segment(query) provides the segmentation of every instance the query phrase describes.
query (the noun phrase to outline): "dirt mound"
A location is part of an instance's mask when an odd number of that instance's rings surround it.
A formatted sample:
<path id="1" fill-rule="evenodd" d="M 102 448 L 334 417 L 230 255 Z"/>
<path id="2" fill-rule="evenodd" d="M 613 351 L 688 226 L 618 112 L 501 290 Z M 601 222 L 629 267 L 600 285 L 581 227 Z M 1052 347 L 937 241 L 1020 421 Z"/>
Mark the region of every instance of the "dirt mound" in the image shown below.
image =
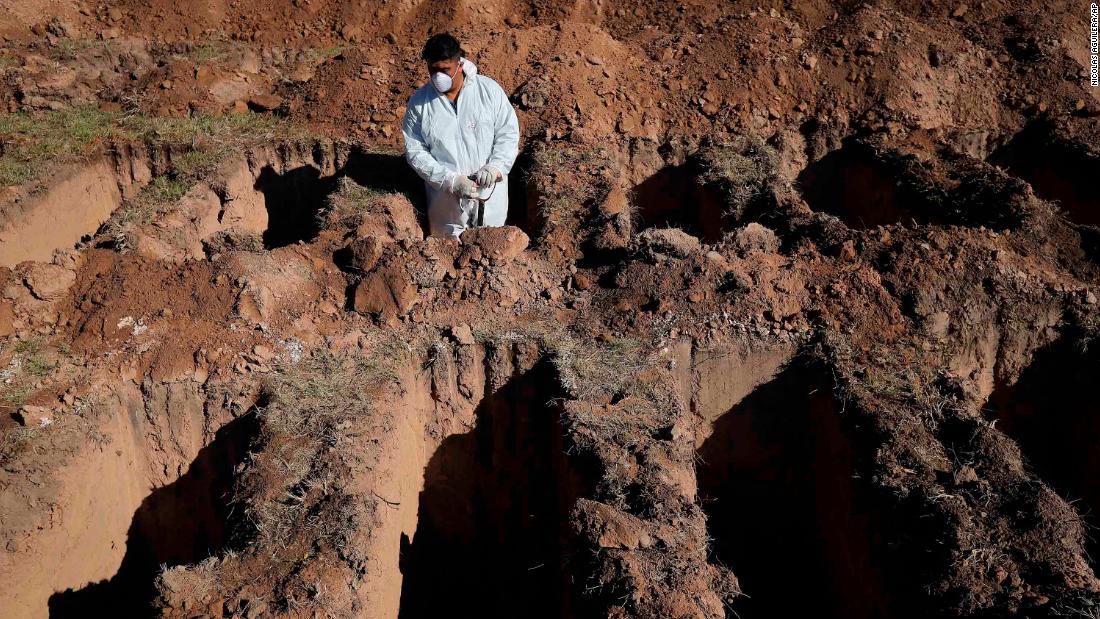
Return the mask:
<path id="1" fill-rule="evenodd" d="M 394 3 L 360 6 L 317 0 L 252 7 L 230 2 L 121 2 L 99 4 L 15 3 L 0 23 L 0 451 L 0 607 L 5 617 L 75 617 L 93 613 L 143 617 L 617 617 L 1092 617 L 1100 606 L 1093 535 L 1100 494 L 1092 480 L 1097 429 L 1088 392 L 1100 322 L 1100 232 L 1096 198 L 1100 97 L 1086 82 L 1085 11 L 1036 3 L 790 3 L 646 2 Z M 427 236 L 423 186 L 399 152 L 403 104 L 425 77 L 418 49 L 429 32 L 454 31 L 481 72 L 501 83 L 520 116 L 523 146 L 511 175 L 508 224 L 445 241 Z"/>

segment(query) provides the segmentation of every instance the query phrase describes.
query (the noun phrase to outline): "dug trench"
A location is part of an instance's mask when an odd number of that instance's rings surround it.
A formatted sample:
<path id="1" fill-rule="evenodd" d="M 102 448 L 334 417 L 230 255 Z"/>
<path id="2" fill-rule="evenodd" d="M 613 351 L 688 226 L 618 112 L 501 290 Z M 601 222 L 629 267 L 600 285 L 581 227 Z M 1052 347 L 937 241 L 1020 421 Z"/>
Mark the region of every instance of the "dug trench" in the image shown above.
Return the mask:
<path id="1" fill-rule="evenodd" d="M 153 616 L 154 580 L 162 566 L 194 563 L 229 548 L 230 499 L 235 469 L 243 462 L 257 427 L 253 415 L 234 406 L 228 408 L 207 399 L 201 385 L 189 382 L 156 385 L 149 380 L 140 387 L 130 382 L 117 385 L 95 410 L 79 448 L 69 450 L 66 458 L 43 461 L 29 457 L 18 464 L 8 463 L 8 470 L 47 468 L 55 481 L 47 488 L 13 486 L 5 477 L 6 530 L 11 536 L 1 569 L 10 585 L 0 596 L 0 605 L 9 617 L 84 617 L 93 608 L 120 618 Z M 52 506 L 48 520 L 34 506 L 43 500 Z"/>
<path id="2" fill-rule="evenodd" d="M 25 260 L 48 261 L 56 249 L 70 249 L 91 237 L 97 230 L 122 204 L 124 199 L 134 195 L 165 167 L 168 156 L 167 148 L 121 146 L 91 158 L 88 162 L 65 167 L 57 171 L 57 177 L 46 189 L 7 201 L 0 210 L 0 266 L 12 266 Z"/>
<path id="3" fill-rule="evenodd" d="M 218 430 L 210 443 L 201 449 L 182 476 L 173 482 L 155 489 L 142 500 L 125 535 L 126 551 L 117 572 L 108 579 L 56 593 L 49 598 L 49 616 L 54 619 L 69 619 L 86 616 L 89 608 L 108 610 L 116 617 L 144 617 L 153 615 L 152 604 L 156 593 L 154 581 L 161 568 L 196 563 L 229 548 L 233 475 L 236 467 L 244 461 L 248 448 L 257 431 L 255 416 L 250 413 L 231 421 Z"/>
<path id="4" fill-rule="evenodd" d="M 1092 393 L 1100 368 L 1100 350 L 1081 338 L 1067 335 L 1035 353 L 1032 360 L 1015 381 L 997 383 L 985 406 L 986 417 L 1018 444 L 1025 461 L 1039 477 L 1076 509 L 1090 534 L 1086 544 L 1087 555 L 1094 570 L 1100 553 L 1100 543 L 1095 532 L 1100 523 L 1100 456 L 1095 447 L 1100 438 L 1100 404 Z"/>
<path id="5" fill-rule="evenodd" d="M 737 364 L 742 378 L 732 380 L 733 404 L 726 410 L 716 410 L 713 389 L 695 404 L 705 426 L 696 435 L 699 500 L 707 515 L 707 530 L 712 539 L 711 560 L 729 567 L 738 577 L 744 596 L 736 598 L 727 607 L 727 617 L 823 617 L 886 618 L 911 616 L 900 610 L 894 586 L 886 580 L 891 570 L 882 555 L 869 499 L 856 474 L 855 454 L 831 378 L 823 366 L 800 357 L 787 361 L 772 353 Z M 713 376 L 729 363 L 710 363 L 697 366 L 701 378 Z M 770 377 L 759 368 L 776 370 Z"/>
<path id="6" fill-rule="evenodd" d="M 579 469 L 571 456 L 561 414 L 565 393 L 553 364 L 534 347 L 510 344 L 445 347 L 431 358 L 402 363 L 389 395 L 345 398 L 349 411 L 347 439 L 336 439 L 341 455 L 322 455 L 346 476 L 333 485 L 357 489 L 354 504 L 362 506 L 345 538 L 333 546 L 315 538 L 309 521 L 288 525 L 287 546 L 311 548 L 305 561 L 297 553 L 289 563 L 302 562 L 293 572 L 317 570 L 335 575 L 329 586 L 351 589 L 330 592 L 325 610 L 363 617 L 401 619 L 447 616 L 515 617 L 578 617 L 570 560 L 576 550 L 570 527 L 570 513 L 578 498 L 592 493 L 593 473 Z M 303 600 L 291 601 L 293 576 L 274 576 L 267 563 L 282 561 L 279 548 L 267 548 L 245 521 L 230 539 L 241 542 L 238 553 L 221 564 L 224 606 L 236 608 L 236 599 L 261 595 L 270 609 L 289 609 Z M 160 589 L 169 616 L 191 616 L 196 603 L 222 608 L 222 599 L 178 597 L 186 588 Z M 266 450 L 284 440 L 266 427 L 261 414 L 262 442 L 250 462 L 267 461 Z M 326 520 L 321 504 L 306 502 L 309 519 Z M 353 571 L 325 572 L 325 565 L 346 565 L 351 560 Z M 340 469 L 345 456 L 364 465 L 360 468 Z M 253 474 L 248 464 L 239 471 L 242 480 Z M 255 588 L 258 577 L 272 589 Z M 325 554 L 328 547 L 343 560 Z"/>
<path id="7" fill-rule="evenodd" d="M 565 429 L 561 426 L 560 401 L 564 394 L 552 365 L 544 360 L 526 372 L 512 376 L 503 385 L 489 393 L 475 406 L 473 428 L 446 437 L 430 456 L 423 472 L 423 485 L 415 501 L 418 507 L 415 533 L 402 533 L 400 554 L 401 588 L 399 619 L 411 619 L 443 616 L 528 617 L 573 617 L 568 564 L 568 515 L 577 499 L 587 493 L 587 480 L 565 454 Z"/>
<path id="8" fill-rule="evenodd" d="M 1100 226 L 1100 204 L 1093 180 L 1100 169 L 1100 159 L 1084 145 L 1059 138 L 1048 123 L 1035 122 L 1022 130 L 987 158 L 990 163 L 1003 167 L 1010 173 L 1028 182 L 1037 195 L 1058 205 L 1068 219 L 1075 223 L 1087 226 Z"/>

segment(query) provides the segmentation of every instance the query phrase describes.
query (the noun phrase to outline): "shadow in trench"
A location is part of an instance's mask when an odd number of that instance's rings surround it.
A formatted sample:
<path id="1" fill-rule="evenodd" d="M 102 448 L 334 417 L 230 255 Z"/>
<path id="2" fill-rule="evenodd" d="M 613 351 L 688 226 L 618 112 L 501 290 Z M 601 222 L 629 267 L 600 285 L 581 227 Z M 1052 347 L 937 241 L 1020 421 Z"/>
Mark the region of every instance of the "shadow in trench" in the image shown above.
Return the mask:
<path id="1" fill-rule="evenodd" d="M 1028 182 L 1039 197 L 1057 203 L 1071 221 L 1088 226 L 1100 226 L 1100 194 L 1097 190 L 1095 180 L 1100 174 L 1100 158 L 1085 151 L 1083 146 L 1064 142 L 1053 135 L 1053 128 L 1045 123 L 1039 122 L 1029 126 L 1014 136 L 1008 143 L 994 151 L 988 158 L 988 162 L 1004 168 L 1011 174 Z"/>
<path id="2" fill-rule="evenodd" d="M 318 215 L 325 204 L 326 197 L 336 189 L 337 175 L 322 177 L 319 169 L 308 164 L 279 174 L 270 166 L 264 166 L 253 188 L 263 193 L 269 220 L 268 225 L 262 236 L 264 247 L 270 249 L 293 244 L 299 241 L 308 241 L 316 237 L 320 230 Z"/>
<path id="3" fill-rule="evenodd" d="M 653 228 L 673 227 L 678 228 L 709 243 L 717 242 L 725 231 L 724 206 L 721 197 L 699 183 L 697 165 L 691 162 L 680 165 L 664 167 L 631 190 L 631 200 L 635 207 L 639 221 L 638 230 Z"/>
<path id="4" fill-rule="evenodd" d="M 353 151 L 339 174 L 347 176 L 356 183 L 383 193 L 400 193 L 406 196 L 418 211 L 422 213 L 426 207 L 426 199 L 423 181 L 408 164 L 404 155 Z"/>
<path id="5" fill-rule="evenodd" d="M 854 457 L 840 420 L 831 380 L 820 368 L 792 364 L 770 382 L 762 385 L 715 422 L 712 434 L 698 450 L 699 495 L 707 517 L 713 560 L 729 567 L 739 579 L 746 597 L 736 599 L 727 616 L 744 619 L 782 617 L 827 617 L 863 619 L 897 617 L 874 551 L 879 542 L 872 531 L 867 512 L 853 482 Z"/>
<path id="6" fill-rule="evenodd" d="M 246 414 L 223 426 L 210 444 L 201 450 L 184 475 L 171 484 L 158 488 L 145 498 L 135 513 L 128 532 L 126 552 L 118 572 L 111 579 L 90 584 L 79 590 L 68 590 L 53 594 L 48 602 L 50 619 L 72 619 L 99 616 L 144 618 L 156 615 L 151 605 L 156 593 L 154 583 L 161 565 L 172 566 L 199 562 L 227 547 L 230 509 L 227 503 L 232 488 L 234 468 L 244 460 L 249 445 L 258 433 L 255 415 Z"/>
<path id="7" fill-rule="evenodd" d="M 798 176 L 797 183 L 805 200 L 812 210 L 835 215 L 851 228 L 864 229 L 893 224 L 906 224 L 918 214 L 920 219 L 929 219 L 922 212 L 926 209 L 919 197 L 908 195 L 897 183 L 893 173 L 876 160 L 873 152 L 869 147 L 859 144 L 847 144 L 807 166 Z"/>
<path id="8" fill-rule="evenodd" d="M 508 183 L 508 212 L 505 224 L 521 228 L 531 239 L 537 239 L 543 223 L 538 213 L 533 213 L 532 210 L 538 203 L 537 197 L 533 196 L 533 187 L 530 183 L 530 171 L 534 163 L 533 149 L 529 146 L 521 151 L 517 157 L 509 174 Z"/>
<path id="9" fill-rule="evenodd" d="M 554 370 L 544 361 L 523 376 L 517 376 L 479 404 L 476 427 L 468 433 L 448 437 L 434 453 L 425 469 L 425 486 L 420 494 L 417 530 L 411 543 L 403 536 L 400 566 L 403 576 L 400 619 L 447 617 L 543 618 L 572 616 L 564 545 L 569 511 L 582 493 L 582 480 L 566 459 L 557 403 L 551 401 L 562 394 Z"/>
<path id="10" fill-rule="evenodd" d="M 996 420 L 996 428 L 1015 440 L 1028 463 L 1037 475 L 1074 506 L 1091 532 L 1095 531 L 1100 505 L 1100 426 L 1100 402 L 1093 391 L 1100 372 L 1100 347 L 1081 348 L 1076 338 L 1065 337 L 1035 353 L 1030 364 L 1013 385 L 997 384 L 986 405 L 987 416 Z M 1085 546 L 1095 571 L 1095 560 L 1100 557 L 1100 544 L 1093 533 Z"/>

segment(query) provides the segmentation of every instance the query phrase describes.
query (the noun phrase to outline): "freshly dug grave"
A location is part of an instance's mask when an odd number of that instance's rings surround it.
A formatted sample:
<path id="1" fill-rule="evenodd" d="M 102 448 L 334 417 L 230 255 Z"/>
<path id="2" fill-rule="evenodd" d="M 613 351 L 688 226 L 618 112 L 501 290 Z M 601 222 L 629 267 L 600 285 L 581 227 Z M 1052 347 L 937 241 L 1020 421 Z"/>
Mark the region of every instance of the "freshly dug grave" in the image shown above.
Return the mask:
<path id="1" fill-rule="evenodd" d="M 731 604 L 731 612 L 741 616 L 796 616 L 810 614 L 831 617 L 895 617 L 908 615 L 898 609 L 883 579 L 892 568 L 879 557 L 882 542 L 871 522 L 872 510 L 856 471 L 852 448 L 843 428 L 845 421 L 831 375 L 797 358 L 766 383 L 759 386 L 714 421 L 712 432 L 697 448 L 700 502 L 706 511 L 713 559 L 737 573 L 744 596 Z M 789 595 L 794 582 L 803 594 Z"/>
<path id="2" fill-rule="evenodd" d="M 247 413 L 234 418 L 232 409 L 221 409 L 215 395 L 194 383 L 136 385 L 130 382 L 106 388 L 95 405 L 84 399 L 81 423 L 56 437 L 73 443 L 61 458 L 33 454 L 6 462 L 6 475 L 50 476 L 48 486 L 23 488 L 7 494 L 7 565 L 18 569 L 7 573 L 11 585 L 4 604 L 14 616 L 48 616 L 67 617 L 85 616 L 89 608 L 99 608 L 127 616 L 147 616 L 156 592 L 153 584 L 160 566 L 193 563 L 228 549 L 229 496 L 236 466 L 243 462 L 256 428 L 254 416 Z M 51 505 L 52 520 L 43 520 L 35 505 Z"/>
<path id="3" fill-rule="evenodd" d="M 550 365 L 545 361 L 487 394 L 474 410 L 475 426 L 468 432 L 446 437 L 428 459 L 418 505 L 415 533 L 402 539 L 400 567 L 402 573 L 400 617 L 433 617 L 448 613 L 500 617 L 521 613 L 535 617 L 571 616 L 568 557 L 565 551 L 568 515 L 577 499 L 584 494 L 581 474 L 570 469 L 563 443 L 565 437 L 556 400 L 563 394 Z"/>
<path id="4" fill-rule="evenodd" d="M 1097 374 L 1100 357 L 1089 341 L 1066 336 L 1039 350 L 1013 383 L 998 383 L 983 410 L 997 428 L 1017 442 L 1026 463 L 1075 509 L 1087 530 L 1094 531 L 1100 503 L 1100 489 L 1096 482 L 1096 457 L 1092 448 L 1097 439 L 1099 405 L 1087 394 Z M 1096 536 L 1090 533 L 1088 540 L 1090 563 L 1094 568 L 1098 550 Z"/>
<path id="5" fill-rule="evenodd" d="M 359 10 L 320 0 L 258 12 L 219 4 L 114 2 L 95 8 L 36 2 L 0 17 L 0 122 L 0 424 L 0 615 L 22 618 L 111 613 L 139 617 L 420 617 L 446 615 L 573 617 L 1094 617 L 1100 601 L 1090 529 L 1098 501 L 1090 476 L 1095 433 L 1086 394 L 1100 321 L 1100 235 L 1086 181 L 1096 172 L 1097 96 L 1082 83 L 1084 13 L 1030 2 L 982 7 L 812 2 L 789 6 L 514 3 L 395 5 Z M 482 72 L 500 81 L 520 116 L 524 145 L 512 173 L 510 226 L 468 232 L 460 242 L 426 238 L 422 185 L 398 151 L 403 99 L 425 79 L 417 50 L 425 35 L 453 28 Z"/>

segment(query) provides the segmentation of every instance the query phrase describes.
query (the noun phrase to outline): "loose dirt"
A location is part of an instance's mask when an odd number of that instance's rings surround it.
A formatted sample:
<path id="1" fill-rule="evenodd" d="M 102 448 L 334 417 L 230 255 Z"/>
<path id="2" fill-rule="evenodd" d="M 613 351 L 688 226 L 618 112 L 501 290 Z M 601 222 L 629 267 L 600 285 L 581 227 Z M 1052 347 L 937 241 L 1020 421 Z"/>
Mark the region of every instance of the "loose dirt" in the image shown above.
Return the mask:
<path id="1" fill-rule="evenodd" d="M 0 456 L 0 614 L 4 617 L 312 617 L 402 619 L 439 616 L 667 618 L 830 617 L 1092 617 L 1100 613 L 1096 405 L 1091 395 L 1100 329 L 1099 93 L 1087 85 L 1086 9 L 1036 3 L 487 2 L 353 5 L 317 0 L 252 7 L 233 2 L 0 3 Z M 480 71 L 501 83 L 521 119 L 522 149 L 511 175 L 508 226 L 467 232 L 460 242 L 427 237 L 422 183 L 403 160 L 399 123 L 409 94 L 425 80 L 418 50 L 428 34 L 452 30 Z"/>

